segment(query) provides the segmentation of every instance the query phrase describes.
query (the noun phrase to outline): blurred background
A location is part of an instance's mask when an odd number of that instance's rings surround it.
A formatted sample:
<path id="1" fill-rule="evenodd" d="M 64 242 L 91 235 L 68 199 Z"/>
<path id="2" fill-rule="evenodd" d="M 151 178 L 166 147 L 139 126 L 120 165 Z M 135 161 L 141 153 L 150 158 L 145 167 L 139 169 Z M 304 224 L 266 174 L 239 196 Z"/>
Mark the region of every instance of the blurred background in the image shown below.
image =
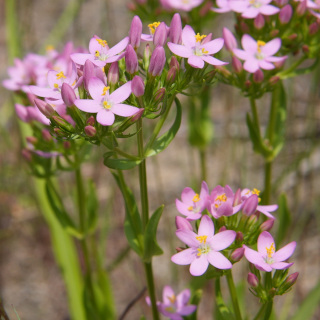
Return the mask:
<path id="1" fill-rule="evenodd" d="M 12 93 L 0 87 L 0 260 L 0 295 L 10 319 L 16 319 L 14 308 L 22 320 L 32 319 L 65 320 L 69 319 L 65 288 L 52 251 L 49 230 L 38 207 L 31 177 L 21 151 L 24 142 L 21 137 L 21 128 L 15 115 Z M 291 214 L 290 228 L 285 243 L 295 240 L 299 243 L 292 259 L 295 263 L 289 272 L 300 272 L 297 283 L 289 294 L 275 299 L 279 314 L 282 306 L 288 306 L 292 316 L 301 301 L 320 280 L 320 150 L 319 146 L 320 124 L 320 67 L 311 75 L 301 76 L 285 83 L 289 95 L 286 133 L 287 142 L 274 164 L 272 203 L 277 203 L 278 197 L 282 192 L 286 193 Z M 0 1 L 0 80 L 7 78 L 6 68 L 12 63 L 12 54 L 8 47 L 6 11 L 11 3 L 15 4 L 16 24 L 20 37 L 20 50 L 25 54 L 29 52 L 43 53 L 46 45 L 52 45 L 60 51 L 67 41 L 73 41 L 75 45 L 87 47 L 91 37 L 96 34 L 113 45 L 127 35 L 132 16 L 127 7 L 129 0 L 51 1 L 27 0 Z M 158 235 L 159 242 L 165 252 L 164 256 L 154 258 L 155 273 L 159 299 L 164 285 L 172 284 L 177 292 L 184 289 L 191 277 L 187 267 L 172 265 L 170 257 L 181 244 L 174 234 L 175 199 L 180 197 L 183 188 L 190 186 L 199 191 L 200 166 L 197 152 L 188 145 L 187 120 L 184 116 L 181 128 L 176 138 L 165 151 L 148 162 L 151 211 L 165 203 L 165 208 Z M 208 151 L 208 184 L 210 189 L 219 184 L 228 184 L 235 190 L 239 187 L 263 189 L 263 159 L 253 152 L 245 120 L 246 113 L 250 110 L 248 101 L 232 88 L 219 84 L 213 88 L 211 116 L 214 126 L 214 138 Z M 112 283 L 115 293 L 116 308 L 120 314 L 145 286 L 143 269 L 135 253 L 128 250 L 123 229 L 124 211 L 122 198 L 107 168 L 102 163 L 102 151 L 93 148 L 92 162 L 84 165 L 85 178 L 93 178 L 97 185 L 100 204 L 100 217 L 105 234 L 106 258 L 106 268 L 110 269 Z M 71 206 L 73 176 L 62 172 L 59 177 L 66 205 Z M 200 307 L 200 319 L 206 319 L 212 307 L 213 283 L 207 286 Z M 142 297 L 128 315 L 126 319 L 138 319 L 142 313 L 148 314 L 148 309 Z M 267 121 L 269 95 L 258 103 L 262 123 Z M 131 187 L 138 192 L 137 170 L 125 173 Z M 240 262 L 235 266 L 237 282 L 245 283 L 246 272 Z M 220 37 L 225 17 L 215 22 L 213 37 Z M 114 264 L 114 260 L 122 250 L 126 254 L 126 258 Z M 313 320 L 320 319 L 320 308 L 318 308 Z M 257 298 L 247 295 L 248 305 Z"/>

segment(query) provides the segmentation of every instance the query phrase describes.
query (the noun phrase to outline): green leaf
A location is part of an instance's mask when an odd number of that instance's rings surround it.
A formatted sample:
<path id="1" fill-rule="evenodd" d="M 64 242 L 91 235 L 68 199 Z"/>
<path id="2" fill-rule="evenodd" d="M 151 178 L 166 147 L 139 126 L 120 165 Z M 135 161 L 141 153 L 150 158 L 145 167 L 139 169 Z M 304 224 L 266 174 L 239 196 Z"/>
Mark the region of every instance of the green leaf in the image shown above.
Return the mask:
<path id="1" fill-rule="evenodd" d="M 234 316 L 233 314 L 226 305 L 222 296 L 220 285 L 220 278 L 218 278 L 217 280 L 216 278 L 215 285 L 216 299 L 215 300 L 216 304 L 215 313 L 215 319 L 218 320 L 234 320 Z"/>
<path id="2" fill-rule="evenodd" d="M 143 260 L 146 262 L 150 262 L 152 257 L 152 256 L 159 255 L 163 254 L 163 251 L 158 244 L 156 240 L 156 236 L 158 224 L 162 214 L 165 205 L 161 205 L 153 214 L 149 220 L 146 227 L 145 231 L 144 240 L 144 251 Z"/>
<path id="3" fill-rule="evenodd" d="M 53 185 L 47 181 L 45 187 L 47 197 L 49 201 L 51 207 L 56 217 L 62 226 L 67 232 L 76 237 L 80 239 L 84 236 L 82 233 L 78 231 L 73 221 L 69 215 L 68 215 L 63 206 L 62 200 L 61 199 Z"/>
<path id="4" fill-rule="evenodd" d="M 276 240 L 277 245 L 279 246 L 280 244 L 284 239 L 289 228 L 291 224 L 291 216 L 290 211 L 288 207 L 286 195 L 285 194 L 281 194 L 278 200 L 279 207 L 278 209 L 279 223 Z"/>
<path id="5" fill-rule="evenodd" d="M 154 141 L 153 145 L 148 147 L 145 152 L 145 157 L 149 157 L 157 154 L 164 150 L 171 142 L 174 138 L 178 131 L 180 127 L 181 123 L 182 112 L 182 108 L 179 100 L 176 97 L 175 101 L 177 109 L 177 112 L 175 120 L 173 124 L 169 130 L 161 136 Z"/>
<path id="6" fill-rule="evenodd" d="M 297 311 L 296 311 L 294 316 L 290 319 L 293 320 L 306 320 L 311 319 L 316 310 L 319 306 L 320 302 L 320 282 L 318 282 L 318 283 L 312 290 L 304 300 Z"/>
<path id="7" fill-rule="evenodd" d="M 121 170 L 126 170 L 134 168 L 142 162 L 142 159 L 136 159 L 138 160 L 130 159 L 121 159 L 111 158 L 107 156 L 105 156 L 104 161 L 104 165 L 112 169 Z M 113 152 L 110 153 L 114 154 Z"/>
<path id="8" fill-rule="evenodd" d="M 190 304 L 198 306 L 201 300 L 203 294 L 203 290 L 199 289 L 200 290 L 196 290 L 192 295 L 190 300 Z M 197 320 L 197 315 L 198 307 L 191 315 L 183 317 L 187 320 Z"/>
<path id="9" fill-rule="evenodd" d="M 86 233 L 90 233 L 94 231 L 97 225 L 98 217 L 98 207 L 99 205 L 96 193 L 96 189 L 94 184 L 92 180 L 90 181 L 89 182 L 89 189 L 87 197 L 86 206 L 87 204 L 87 214 L 88 214 L 87 218 L 86 229 Z"/>
<path id="10" fill-rule="evenodd" d="M 125 203 L 126 212 L 126 216 L 124 224 L 124 228 L 125 234 L 129 243 L 130 247 L 141 257 L 143 256 L 143 241 L 142 224 L 140 216 L 135 199 L 131 191 L 124 183 L 123 179 L 117 174 L 113 172 L 113 175 L 123 195 Z"/>

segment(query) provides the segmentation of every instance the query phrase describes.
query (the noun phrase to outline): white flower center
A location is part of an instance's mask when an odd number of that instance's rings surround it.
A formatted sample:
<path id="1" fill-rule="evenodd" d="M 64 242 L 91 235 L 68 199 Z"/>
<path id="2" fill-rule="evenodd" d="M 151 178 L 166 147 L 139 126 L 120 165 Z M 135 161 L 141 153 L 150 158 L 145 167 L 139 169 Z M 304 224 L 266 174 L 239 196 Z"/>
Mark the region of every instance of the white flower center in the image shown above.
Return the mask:
<path id="1" fill-rule="evenodd" d="M 249 2 L 252 7 L 256 8 L 260 8 L 262 5 L 262 3 L 258 0 L 250 0 Z"/>

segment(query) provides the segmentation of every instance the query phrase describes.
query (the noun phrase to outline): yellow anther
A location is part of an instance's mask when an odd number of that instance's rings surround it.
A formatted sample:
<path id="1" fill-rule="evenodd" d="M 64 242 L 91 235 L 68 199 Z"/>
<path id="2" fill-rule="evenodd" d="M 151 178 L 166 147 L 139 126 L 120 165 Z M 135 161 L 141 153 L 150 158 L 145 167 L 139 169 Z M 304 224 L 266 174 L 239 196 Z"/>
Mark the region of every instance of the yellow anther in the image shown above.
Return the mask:
<path id="1" fill-rule="evenodd" d="M 188 209 L 188 211 L 192 211 L 193 210 L 193 206 L 189 206 Z"/>
<path id="2" fill-rule="evenodd" d="M 261 47 L 266 45 L 267 44 L 263 41 L 259 40 L 257 42 L 257 49 L 258 53 L 261 53 Z"/>
<path id="3" fill-rule="evenodd" d="M 103 102 L 103 107 L 107 109 L 110 109 L 111 107 L 111 105 L 106 101 Z"/>
<path id="4" fill-rule="evenodd" d="M 198 251 L 197 256 L 201 256 L 202 252 L 201 248 L 198 248 L 197 251 Z"/>
<path id="5" fill-rule="evenodd" d="M 208 54 L 208 51 L 203 48 L 202 49 L 202 53 L 204 54 Z"/>
<path id="6" fill-rule="evenodd" d="M 223 194 L 222 194 L 216 197 L 215 202 L 218 202 L 216 203 L 215 204 L 215 208 L 219 208 L 222 204 L 222 203 L 227 201 L 227 197 L 225 193 Z"/>
<path id="7" fill-rule="evenodd" d="M 194 196 L 192 201 L 195 202 L 201 201 L 200 200 L 199 194 L 195 194 L 195 196 Z"/>
<path id="8" fill-rule="evenodd" d="M 275 251 L 274 243 L 273 242 L 269 248 L 267 246 L 266 249 L 268 258 L 272 258 L 273 255 Z"/>
<path id="9" fill-rule="evenodd" d="M 95 51 L 95 57 L 99 57 L 100 56 L 100 52 L 99 51 Z"/>
<path id="10" fill-rule="evenodd" d="M 200 35 L 198 32 L 196 36 L 195 34 L 196 42 L 200 42 L 208 35 Z"/>
<path id="11" fill-rule="evenodd" d="M 71 86 L 74 86 L 76 83 L 76 79 L 72 84 Z"/>
<path id="12" fill-rule="evenodd" d="M 154 34 L 156 29 L 160 24 L 160 22 L 154 22 L 148 25 L 148 26 L 150 30 L 151 33 Z"/>
<path id="13" fill-rule="evenodd" d="M 168 299 L 172 304 L 176 302 L 176 296 L 174 295 L 170 296 L 167 296 Z"/>
<path id="14" fill-rule="evenodd" d="M 62 71 L 58 73 L 57 74 L 56 76 L 57 80 L 58 80 L 62 78 L 64 78 L 65 80 L 66 77 Z"/>
<path id="15" fill-rule="evenodd" d="M 98 39 L 96 39 L 97 41 L 102 47 L 106 47 L 108 44 L 106 40 Z"/>
<path id="16" fill-rule="evenodd" d="M 106 95 L 107 91 L 111 88 L 109 86 L 105 86 L 103 90 L 102 96 Z"/>
<path id="17" fill-rule="evenodd" d="M 253 195 L 254 194 L 259 195 L 260 194 L 260 190 L 259 190 L 255 188 L 251 191 Z"/>
<path id="18" fill-rule="evenodd" d="M 55 90 L 56 89 L 60 88 L 59 87 L 59 86 L 56 82 L 54 85 Z"/>
<path id="19" fill-rule="evenodd" d="M 205 244 L 207 239 L 207 236 L 205 235 L 203 236 L 197 236 L 196 239 L 201 243 Z"/>
<path id="20" fill-rule="evenodd" d="M 170 313 L 174 313 L 175 311 L 174 307 L 172 306 L 168 306 L 170 307 L 166 307 L 165 310 Z"/>
<path id="21" fill-rule="evenodd" d="M 54 50 L 54 46 L 52 45 L 47 45 L 46 47 L 46 51 L 50 51 Z"/>

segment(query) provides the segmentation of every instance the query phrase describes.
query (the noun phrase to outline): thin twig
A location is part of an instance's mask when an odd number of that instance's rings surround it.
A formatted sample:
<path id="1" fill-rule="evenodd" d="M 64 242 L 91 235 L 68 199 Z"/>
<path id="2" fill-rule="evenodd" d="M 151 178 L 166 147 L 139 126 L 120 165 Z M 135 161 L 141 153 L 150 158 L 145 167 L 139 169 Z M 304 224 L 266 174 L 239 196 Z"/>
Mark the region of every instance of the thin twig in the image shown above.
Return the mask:
<path id="1" fill-rule="evenodd" d="M 119 320 L 123 320 L 124 319 L 126 315 L 129 311 L 134 305 L 144 294 L 147 288 L 145 286 L 138 294 L 127 306 L 119 318 Z"/>

